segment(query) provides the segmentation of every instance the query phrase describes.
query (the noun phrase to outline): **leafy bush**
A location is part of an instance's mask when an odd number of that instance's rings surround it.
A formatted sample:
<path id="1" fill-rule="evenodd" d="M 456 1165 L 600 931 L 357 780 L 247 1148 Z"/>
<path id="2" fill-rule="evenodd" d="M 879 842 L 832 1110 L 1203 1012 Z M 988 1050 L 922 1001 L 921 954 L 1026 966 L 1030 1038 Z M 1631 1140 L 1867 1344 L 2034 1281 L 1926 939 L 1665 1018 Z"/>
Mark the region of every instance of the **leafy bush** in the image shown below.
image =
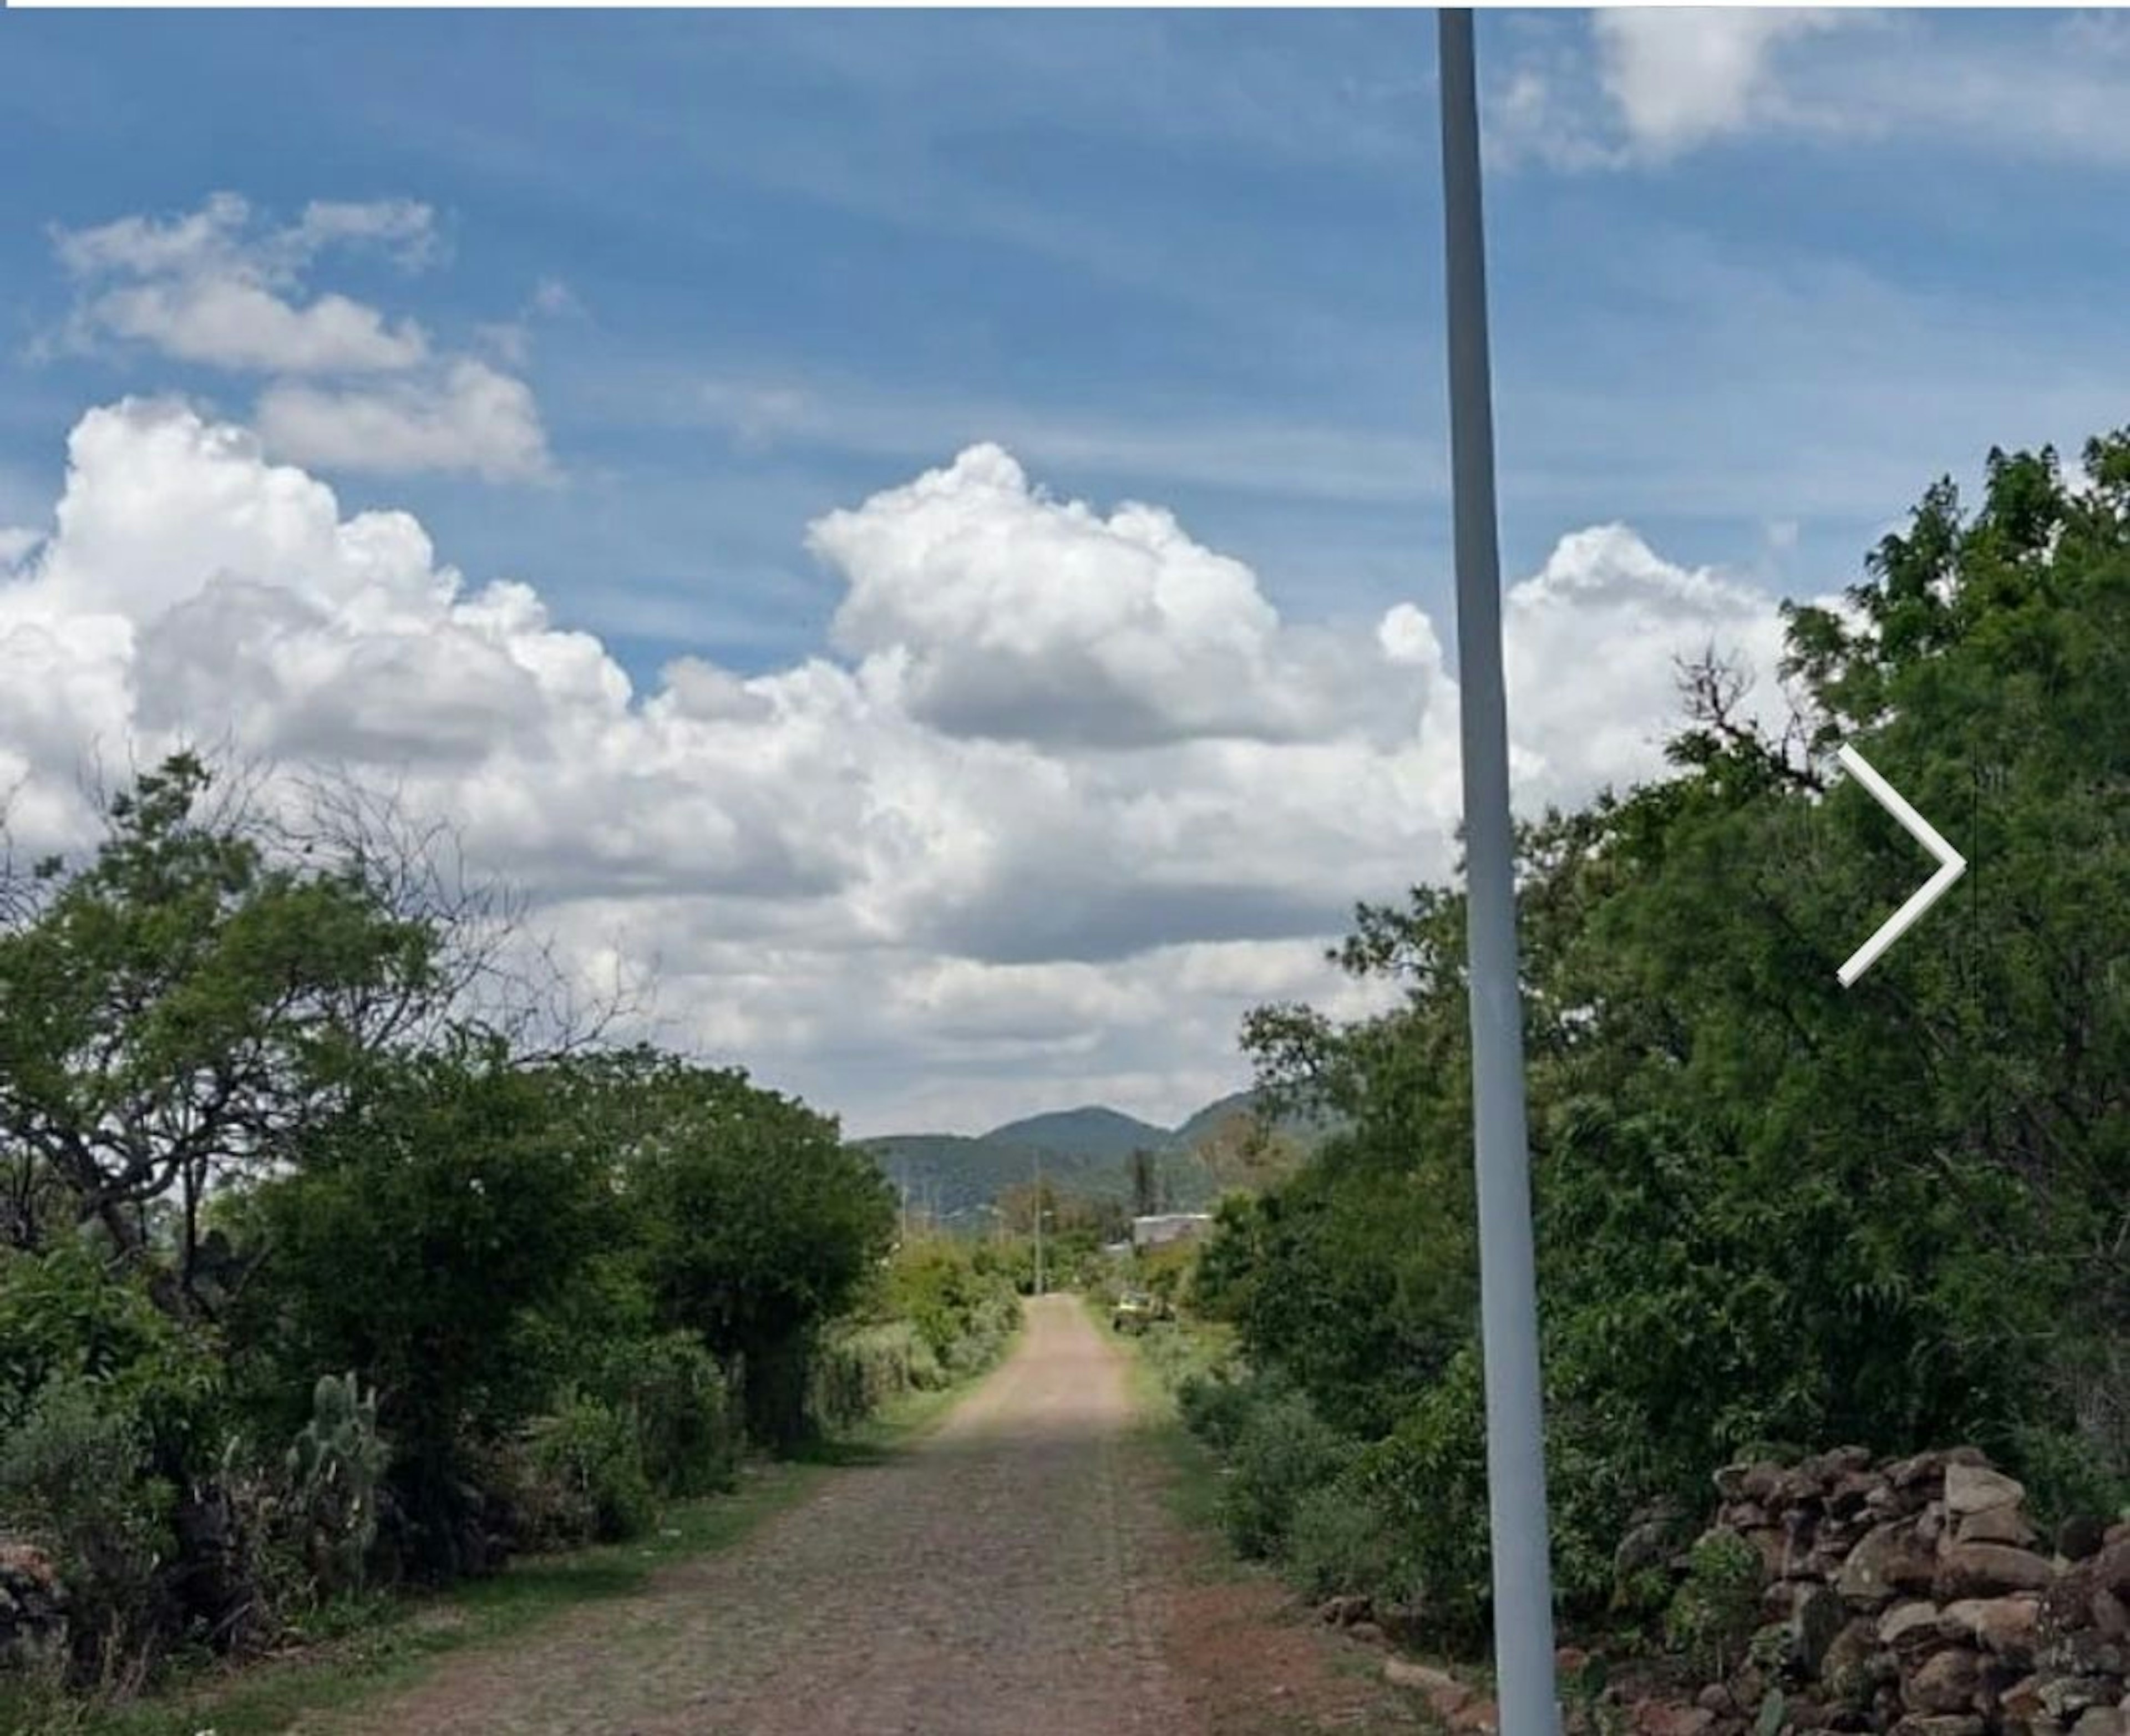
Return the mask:
<path id="1" fill-rule="evenodd" d="M 1019 1307 L 1010 1275 L 987 1257 L 990 1251 L 934 1237 L 904 1243 L 891 1258 L 882 1302 L 888 1314 L 909 1322 L 923 1338 L 940 1367 L 953 1376 L 977 1371 L 994 1361 L 1019 1323 Z"/>
<path id="2" fill-rule="evenodd" d="M 847 1428 L 876 1414 L 886 1404 L 907 1392 L 941 1388 L 949 1379 L 925 1337 L 910 1322 L 891 1322 L 833 1328 L 814 1346 L 809 1368 L 808 1408 L 818 1427 L 832 1431 Z"/>
<path id="3" fill-rule="evenodd" d="M 1189 1304 L 1198 1253 L 1196 1245 L 1187 1241 L 1144 1250 L 1136 1256 L 1136 1271 L 1140 1283 L 1149 1294 L 1172 1308 Z"/>
<path id="4" fill-rule="evenodd" d="M 732 1486 L 743 1443 L 737 1406 L 731 1401 L 724 1372 L 698 1338 L 690 1333 L 677 1332 L 614 1346 L 605 1355 L 590 1386 L 599 1399 L 632 1420 L 637 1431 L 645 1474 L 660 1495 L 694 1497 Z"/>
<path id="5" fill-rule="evenodd" d="M 1411 1575 L 1430 1622 L 1449 1639 L 1470 1638 L 1483 1632 L 1490 1599 L 1490 1561 L 1483 1394 L 1478 1357 L 1472 1352 L 1454 1360 L 1444 1379 L 1422 1397 L 1388 1436 L 1364 1447 L 1357 1456 L 1351 1481 L 1409 1551 Z"/>
<path id="6" fill-rule="evenodd" d="M 1240 1367 L 1235 1353 L 1232 1331 L 1218 1323 L 1180 1319 L 1150 1321 L 1141 1333 L 1139 1353 L 1168 1388 L 1179 1396 L 1186 1385 L 1220 1380 L 1232 1381 L 1240 1376 Z"/>
<path id="7" fill-rule="evenodd" d="M 634 1420 L 595 1398 L 573 1395 L 553 1414 L 536 1419 L 525 1431 L 525 1462 L 537 1493 L 532 1504 L 540 1541 L 552 1544 L 584 1540 L 616 1541 L 642 1533 L 656 1519 L 656 1499 L 644 1464 L 642 1444 Z"/>
<path id="8" fill-rule="evenodd" d="M 153 1438 L 176 1452 L 209 1424 L 222 1391 L 222 1372 L 214 1343 L 199 1328 L 177 1319 L 157 1306 L 144 1281 L 107 1266 L 80 1237 L 67 1237 L 35 1253 L 0 1249 L 0 1431 L 21 1418 L 53 1384 L 86 1381 L 103 1390 L 112 1407 L 135 1417 Z"/>
<path id="9" fill-rule="evenodd" d="M 1236 1438 L 1218 1505 L 1223 1525 L 1238 1551 L 1253 1557 L 1278 1557 L 1285 1547 L 1298 1503 L 1311 1491 L 1333 1482 L 1353 1459 L 1354 1444 L 1325 1423 L 1301 1391 L 1276 1387 L 1264 1391 L 1247 1408 Z"/>
<path id="10" fill-rule="evenodd" d="M 77 1675 L 86 1681 L 137 1680 L 145 1674 L 156 1648 L 166 1606 L 166 1570 L 177 1552 L 170 1521 L 177 1490 L 148 1469 L 149 1430 L 125 1400 L 85 1380 L 56 1381 L 43 1388 L 0 1442 L 0 1519 L 50 1550 L 69 1594 L 69 1621 Z"/>
<path id="11" fill-rule="evenodd" d="M 386 1540 L 416 1574 L 440 1580 L 492 1566 L 486 1495 L 475 1474 L 477 1447 L 511 1431 L 547 1405 L 548 1390 L 519 1354 L 524 1315 L 568 1293 L 618 1220 L 609 1180 L 590 1128 L 571 1112 L 566 1080 L 512 1066 L 499 1045 L 467 1035 L 442 1051 L 375 1069 L 349 1109 L 311 1133 L 301 1168 L 256 1190 L 249 1201 L 251 1226 L 273 1250 L 235 1319 L 267 1392 L 308 1394 L 318 1367 L 360 1369 L 383 1393 L 379 1423 L 393 1445 Z"/>
<path id="12" fill-rule="evenodd" d="M 1690 1552 L 1688 1573 L 1675 1591 L 1664 1616 L 1665 1638 L 1706 1680 L 1721 1680 L 1742 1657 L 1759 1619 L 1761 1565 L 1755 1548 L 1735 1532 L 1718 1529 L 1698 1540 Z"/>
<path id="13" fill-rule="evenodd" d="M 1020 1300 L 1009 1285 L 1000 1284 L 988 1288 L 970 1308 L 962 1333 L 951 1348 L 946 1361 L 949 1370 L 958 1376 L 973 1374 L 990 1366 L 1000 1358 L 1021 1323 Z"/>
<path id="14" fill-rule="evenodd" d="M 863 1295 L 860 1316 L 838 1323 L 815 1336 L 807 1347 L 806 1410 L 815 1428 L 848 1428 L 905 1392 L 938 1390 L 994 1363 L 1020 1323 L 1020 1306 L 1008 1263 L 992 1249 L 934 1236 L 905 1242 L 895 1251 Z"/>
<path id="15" fill-rule="evenodd" d="M 1350 1593 L 1367 1594 L 1382 1607 L 1415 1604 L 1424 1590 L 1420 1564 L 1415 1558 L 1410 1538 L 1368 1486 L 1349 1471 L 1334 1482 L 1305 1491 L 1294 1505 L 1286 1548 L 1286 1565 L 1290 1576 L 1313 1599 Z"/>
<path id="16" fill-rule="evenodd" d="M 1221 1375 L 1186 1375 L 1173 1388 L 1179 1414 L 1187 1428 L 1222 1457 L 1233 1452 L 1251 1411 L 1254 1387 Z"/>
<path id="17" fill-rule="evenodd" d="M 976 1279 L 968 1257 L 944 1238 L 930 1238 L 899 1248 L 890 1264 L 886 1301 L 891 1312 L 910 1323 L 942 1366 L 946 1363 L 963 1334 L 976 1290 Z"/>
<path id="18" fill-rule="evenodd" d="M 748 1436 L 772 1448 L 795 1445 L 808 1433 L 808 1360 L 820 1333 L 857 1302 L 892 1242 L 895 1210 L 886 1183 L 870 1157 L 844 1145 L 836 1123 L 796 1100 L 751 1085 L 743 1071 L 709 1070 L 642 1047 L 588 1068 L 596 1099 L 613 1105 L 604 1121 L 623 1133 L 647 1123 L 624 1147 L 626 1195 L 634 1208 L 631 1228 L 662 1325 L 695 1331 L 714 1354 L 738 1371 Z"/>

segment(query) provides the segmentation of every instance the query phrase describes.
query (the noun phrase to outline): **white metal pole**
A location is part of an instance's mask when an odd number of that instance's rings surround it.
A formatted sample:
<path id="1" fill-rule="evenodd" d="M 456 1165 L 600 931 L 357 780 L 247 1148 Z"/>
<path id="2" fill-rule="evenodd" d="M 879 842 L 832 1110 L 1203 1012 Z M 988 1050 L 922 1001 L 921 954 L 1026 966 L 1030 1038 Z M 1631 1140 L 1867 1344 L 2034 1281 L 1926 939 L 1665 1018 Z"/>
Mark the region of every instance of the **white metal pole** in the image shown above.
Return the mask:
<path id="1" fill-rule="evenodd" d="M 1513 835 L 1510 804 L 1473 14 L 1469 9 L 1444 9 L 1439 16 L 1454 545 L 1468 908 L 1469 974 L 1497 1681 L 1501 1736 L 1558 1736 L 1541 1400 L 1515 906 Z"/>

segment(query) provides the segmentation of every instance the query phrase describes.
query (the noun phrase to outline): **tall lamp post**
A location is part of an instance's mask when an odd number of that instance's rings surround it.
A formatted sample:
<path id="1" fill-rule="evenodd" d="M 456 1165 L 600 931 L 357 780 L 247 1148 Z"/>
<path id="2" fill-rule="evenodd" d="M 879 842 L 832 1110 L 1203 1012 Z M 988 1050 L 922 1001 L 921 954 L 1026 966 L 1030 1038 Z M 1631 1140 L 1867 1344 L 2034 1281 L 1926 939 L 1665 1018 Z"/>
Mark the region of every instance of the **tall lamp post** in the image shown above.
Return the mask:
<path id="1" fill-rule="evenodd" d="M 1034 1293 L 1039 1298 L 1045 1294 L 1044 1278 L 1044 1220 L 1045 1214 L 1045 1197 L 1043 1183 L 1040 1157 L 1035 1159 L 1035 1196 L 1034 1203 Z"/>
<path id="2" fill-rule="evenodd" d="M 1457 626 L 1468 900 L 1468 944 L 1496 1663 L 1502 1736 L 1558 1736 L 1547 1519 L 1509 789 L 1473 15 L 1469 9 L 1443 9 L 1439 21 Z"/>

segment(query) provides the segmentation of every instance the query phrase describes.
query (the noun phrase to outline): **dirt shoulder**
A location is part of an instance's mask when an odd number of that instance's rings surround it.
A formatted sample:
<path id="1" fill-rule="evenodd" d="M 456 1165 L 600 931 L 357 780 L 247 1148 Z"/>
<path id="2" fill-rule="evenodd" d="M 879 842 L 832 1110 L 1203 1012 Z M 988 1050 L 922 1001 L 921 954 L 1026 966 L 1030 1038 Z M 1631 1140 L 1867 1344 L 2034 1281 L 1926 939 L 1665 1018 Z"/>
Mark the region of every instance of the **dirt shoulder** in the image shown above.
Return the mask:
<path id="1" fill-rule="evenodd" d="M 811 1498 L 767 1521 L 733 1548 L 664 1569 L 641 1593 L 575 1610 L 507 1645 L 452 1654 L 416 1686 L 297 1725 L 308 1736 L 417 1736 L 417 1733 L 570 1733 L 570 1736 L 825 1736 L 841 1731 L 948 1736 L 1250 1736 L 1288 1730 L 1409 1728 L 1402 1707 L 1368 1676 L 1368 1661 L 1292 1610 L 1268 1581 L 1213 1570 L 1217 1545 L 1181 1526 L 1163 1495 L 1172 1467 L 1137 1419 L 1125 1354 L 1067 1297 L 1034 1302 L 1015 1353 L 931 1434 L 904 1452 L 835 1473 Z"/>

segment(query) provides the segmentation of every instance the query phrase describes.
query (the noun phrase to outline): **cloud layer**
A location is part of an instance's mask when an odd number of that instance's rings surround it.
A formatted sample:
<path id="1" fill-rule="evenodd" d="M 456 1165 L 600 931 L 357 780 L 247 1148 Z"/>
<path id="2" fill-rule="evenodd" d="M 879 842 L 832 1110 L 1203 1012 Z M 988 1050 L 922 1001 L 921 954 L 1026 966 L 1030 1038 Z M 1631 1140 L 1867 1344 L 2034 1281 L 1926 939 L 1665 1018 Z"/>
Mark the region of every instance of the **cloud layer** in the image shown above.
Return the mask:
<path id="1" fill-rule="evenodd" d="M 1570 39 L 1558 31 L 1532 32 L 1490 98 L 1489 145 L 1497 162 L 1537 161 L 1559 169 L 1624 169 L 1672 160 L 1688 152 L 1752 135 L 1837 141 L 1927 140 L 1937 152 L 1980 152 L 1993 160 L 2118 169 L 2130 161 L 2130 109 L 2120 98 L 2130 60 L 2130 31 L 2116 15 L 2075 10 L 2021 19 L 2016 31 L 1987 13 L 1912 13 L 1865 9 L 1747 9 L 1690 7 L 1602 8 L 1576 20 Z"/>
<path id="2" fill-rule="evenodd" d="M 179 739 L 222 740 L 279 764 L 342 766 L 459 825 L 472 861 L 524 886 L 584 971 L 656 966 L 665 1035 L 744 1061 L 872 1128 L 927 1119 L 971 1127 L 1039 1104 L 1099 1097 L 1166 1115 L 1236 1083 L 1235 1018 L 1266 996 L 1336 992 L 1319 956 L 1353 904 L 1449 870 L 1459 801 L 1455 689 L 1438 625 L 1408 603 L 1350 632 L 1282 619 L 1244 565 L 1201 545 L 1161 508 L 1052 499 L 999 447 L 986 446 L 816 522 L 809 541 L 846 587 L 829 656 L 750 676 L 684 657 L 641 694 L 598 641 L 557 624 L 529 588 L 504 579 L 470 584 L 404 513 L 344 513 L 325 484 L 268 455 L 257 436 L 174 403 L 129 399 L 82 417 L 50 535 L 0 565 L 0 778 L 18 847 L 77 847 L 88 833 L 80 770 L 150 757 Z M 1673 660 L 1714 641 L 1769 667 L 1778 632 L 1770 599 L 1717 574 L 1672 566 L 1621 526 L 1570 536 L 1505 603 L 1518 798 L 1528 808 L 1652 769 L 1674 700 Z"/>
<path id="3" fill-rule="evenodd" d="M 136 214 L 92 227 L 54 231 L 54 249 L 79 294 L 62 342 L 78 350 L 110 343 L 144 347 L 172 360 L 217 370 L 270 376 L 254 419 L 270 451 L 296 462 L 375 473 L 470 472 L 492 481 L 546 479 L 554 470 L 532 392 L 523 380 L 470 357 L 441 355 L 423 327 L 335 292 L 303 298 L 303 278 L 328 250 L 380 253 L 409 273 L 436 263 L 443 249 L 432 208 L 413 201 L 312 202 L 293 223 L 270 227 L 241 196 L 214 193 L 198 212 L 170 219 Z M 522 327 L 510 327 L 518 357 L 523 354 Z"/>

